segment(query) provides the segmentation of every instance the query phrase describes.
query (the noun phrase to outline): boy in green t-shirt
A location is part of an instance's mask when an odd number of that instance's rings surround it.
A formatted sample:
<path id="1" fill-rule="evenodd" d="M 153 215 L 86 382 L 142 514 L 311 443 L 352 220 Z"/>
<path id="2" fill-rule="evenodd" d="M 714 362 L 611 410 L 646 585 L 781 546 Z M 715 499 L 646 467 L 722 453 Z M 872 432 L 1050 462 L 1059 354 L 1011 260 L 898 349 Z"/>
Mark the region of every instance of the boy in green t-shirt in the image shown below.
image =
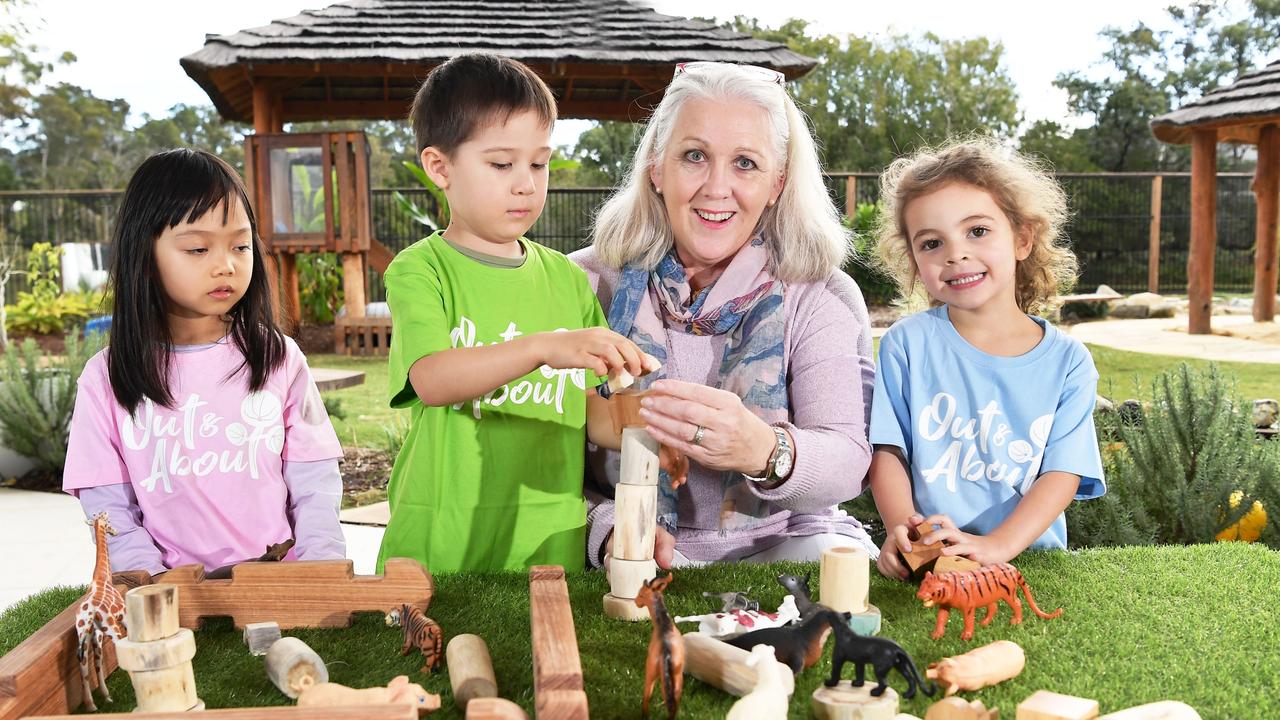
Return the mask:
<path id="1" fill-rule="evenodd" d="M 582 492 L 587 397 L 598 379 L 619 371 L 642 374 L 642 353 L 630 340 L 609 330 L 585 273 L 563 255 L 521 237 L 538 218 L 546 199 L 551 128 L 556 118 L 555 100 L 546 85 L 524 64 L 489 54 L 458 55 L 430 72 L 416 96 L 411 115 L 422 166 L 449 200 L 450 225 L 400 252 L 384 274 L 393 327 L 389 364 L 391 407 L 411 409 L 410 429 L 394 466 L 388 488 L 391 514 L 377 562 L 396 556 L 419 558 L 433 572 L 515 569 L 546 563 L 579 570 L 584 565 L 586 508 Z M 613 446 L 618 441 L 598 438 L 603 400 L 593 396 L 592 440 Z"/>

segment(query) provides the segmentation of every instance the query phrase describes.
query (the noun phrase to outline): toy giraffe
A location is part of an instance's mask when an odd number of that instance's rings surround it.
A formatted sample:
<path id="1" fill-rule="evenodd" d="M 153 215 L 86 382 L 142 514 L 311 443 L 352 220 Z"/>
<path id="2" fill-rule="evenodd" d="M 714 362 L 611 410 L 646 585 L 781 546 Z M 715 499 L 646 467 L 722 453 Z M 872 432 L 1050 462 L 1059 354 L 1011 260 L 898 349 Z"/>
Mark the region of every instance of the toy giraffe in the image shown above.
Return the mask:
<path id="1" fill-rule="evenodd" d="M 83 683 L 83 701 L 87 710 L 95 711 L 90 682 L 90 655 L 95 665 L 98 686 L 106 702 L 112 701 L 107 687 L 103 664 L 104 638 L 121 639 L 127 635 L 123 620 L 125 607 L 124 599 L 112 582 L 106 535 L 117 534 L 108 519 L 106 511 L 96 514 L 88 523 L 95 529 L 96 561 L 90 588 L 76 614 L 77 656 Z"/>

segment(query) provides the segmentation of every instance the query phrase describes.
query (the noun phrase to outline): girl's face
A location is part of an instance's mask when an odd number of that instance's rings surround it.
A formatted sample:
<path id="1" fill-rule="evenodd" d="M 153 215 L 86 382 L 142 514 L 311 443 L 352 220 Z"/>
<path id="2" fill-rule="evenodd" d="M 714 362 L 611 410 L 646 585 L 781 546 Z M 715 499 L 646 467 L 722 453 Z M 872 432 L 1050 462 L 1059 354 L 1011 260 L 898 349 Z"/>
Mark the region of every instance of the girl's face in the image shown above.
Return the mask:
<path id="1" fill-rule="evenodd" d="M 253 273 L 253 237 L 249 219 L 238 198 L 229 197 L 230 209 L 223 223 L 223 206 L 215 207 L 193 222 L 184 222 L 162 232 L 155 242 L 155 261 L 168 302 L 169 314 L 185 319 L 224 318 L 245 294 Z"/>
<path id="2" fill-rule="evenodd" d="M 967 184 L 953 182 L 908 203 L 904 213 L 912 257 L 921 281 L 932 298 L 953 308 L 965 311 L 1018 310 L 1016 300 L 1016 264 L 1030 254 L 1031 242 L 1029 234 L 1016 232 L 1006 215 L 986 191 Z"/>

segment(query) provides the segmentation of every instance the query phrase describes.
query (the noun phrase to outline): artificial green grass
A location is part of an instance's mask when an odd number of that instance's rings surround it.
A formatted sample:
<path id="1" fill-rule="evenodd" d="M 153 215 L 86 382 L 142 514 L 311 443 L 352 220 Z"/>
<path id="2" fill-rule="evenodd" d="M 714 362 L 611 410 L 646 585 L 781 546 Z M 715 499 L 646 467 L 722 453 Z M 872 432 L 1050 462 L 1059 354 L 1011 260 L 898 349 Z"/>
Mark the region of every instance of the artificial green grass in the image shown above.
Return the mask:
<path id="1" fill-rule="evenodd" d="M 1009 626 L 1010 610 L 1003 603 L 992 626 L 977 627 L 974 642 L 960 641 L 961 617 L 954 613 L 943 640 L 929 639 L 936 613 L 922 607 L 911 586 L 886 579 L 872 571 L 871 600 L 885 615 L 881 635 L 898 641 L 911 653 L 922 672 L 926 664 L 999 639 L 1014 640 L 1027 652 L 1026 670 L 1014 680 L 964 696 L 979 699 L 1012 719 L 1016 704 L 1038 689 L 1095 698 L 1106 712 L 1161 699 L 1178 699 L 1193 705 L 1205 719 L 1280 717 L 1280 607 L 1275 594 L 1280 585 L 1280 555 L 1262 546 L 1229 543 L 1186 547 L 1127 548 L 1028 554 L 1017 560 L 1041 609 L 1066 608 L 1062 617 L 1045 621 L 1027 611 L 1022 626 Z M 485 638 L 494 661 L 501 694 L 521 704 L 532 716 L 531 657 L 526 573 L 488 575 L 441 575 L 429 613 L 448 634 L 475 633 Z M 570 575 L 569 586 L 592 718 L 638 718 L 644 659 L 650 635 L 649 623 L 628 624 L 604 618 L 600 603 L 607 586 L 602 573 Z M 357 686 L 381 684 L 400 673 L 443 695 L 444 709 L 431 717 L 461 718 L 451 701 L 446 668 L 429 677 L 417 673 L 423 662 L 418 652 L 399 657 L 400 632 L 384 626 L 378 615 L 362 615 L 349 630 L 292 631 L 326 659 L 332 681 Z M 227 620 L 212 620 L 197 635 L 196 678 L 200 695 L 210 707 L 287 704 L 287 700 L 267 681 L 260 659 L 251 656 Z M 784 593 L 774 580 L 778 573 L 813 570 L 817 589 L 816 564 L 777 563 L 768 565 L 730 564 L 677 571 L 666 597 L 672 615 L 697 614 L 714 609 L 701 591 L 751 590 L 765 608 L 776 607 Z M 76 589 L 56 589 L 27 600 L 0 616 L 0 652 L 5 652 L 78 597 Z M 681 718 L 722 718 L 735 699 L 686 675 Z M 827 658 L 798 676 L 789 716 L 807 719 L 811 693 L 829 674 L 829 640 Z M 135 705 L 126 673 L 115 673 L 109 682 L 117 711 Z M 933 700 L 920 696 L 902 703 L 900 710 L 922 717 Z M 901 692 L 906 684 L 895 671 L 889 683 Z"/>

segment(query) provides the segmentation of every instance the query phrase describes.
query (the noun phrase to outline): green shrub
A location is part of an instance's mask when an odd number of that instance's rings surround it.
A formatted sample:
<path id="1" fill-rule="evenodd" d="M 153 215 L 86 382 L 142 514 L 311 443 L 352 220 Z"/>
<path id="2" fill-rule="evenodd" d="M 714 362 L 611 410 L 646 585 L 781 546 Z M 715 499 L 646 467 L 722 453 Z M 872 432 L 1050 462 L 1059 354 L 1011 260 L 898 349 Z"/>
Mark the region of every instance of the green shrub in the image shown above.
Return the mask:
<path id="1" fill-rule="evenodd" d="M 6 328 L 9 333 L 28 334 L 48 334 L 64 332 L 82 324 L 91 316 L 102 310 L 106 299 L 102 292 L 85 290 L 62 293 L 60 281 L 60 259 L 62 248 L 48 243 L 35 243 L 27 256 L 26 276 L 31 289 L 18 293 L 16 304 L 6 306 Z"/>
<path id="2" fill-rule="evenodd" d="M 342 398 L 331 393 L 329 394 L 322 394 L 322 399 L 326 412 L 330 419 L 345 420 L 347 416 L 343 404 Z"/>
<path id="3" fill-rule="evenodd" d="M 336 253 L 309 253 L 299 255 L 297 266 L 299 271 L 300 299 L 303 323 L 326 325 L 333 323 L 336 313 L 343 303 L 343 270 Z"/>
<path id="4" fill-rule="evenodd" d="M 1074 547 L 1144 543 L 1181 544 L 1213 542 L 1217 534 L 1240 519 L 1250 509 L 1265 478 L 1274 480 L 1276 452 L 1260 444 L 1252 427 L 1249 409 L 1234 397 L 1234 385 L 1214 364 L 1201 373 L 1184 364 L 1157 377 L 1151 386 L 1153 400 L 1139 422 L 1126 423 L 1115 420 L 1100 420 L 1099 437 L 1115 436 L 1120 440 L 1113 449 L 1103 446 L 1108 457 L 1108 494 L 1102 499 L 1073 504 L 1068 512 L 1068 535 Z M 1232 509 L 1229 497 L 1238 490 L 1243 496 Z"/>
<path id="5" fill-rule="evenodd" d="M 75 332 L 66 336 L 66 348 L 63 356 L 50 356 L 41 351 L 32 339 L 26 339 L 19 350 L 11 345 L 5 353 L 0 373 L 0 441 L 19 454 L 32 459 L 40 469 L 60 471 L 65 463 L 69 427 L 77 392 L 77 381 L 87 361 L 102 348 L 102 334 L 94 333 L 82 341 Z"/>
<path id="6" fill-rule="evenodd" d="M 398 457 L 406 439 L 410 428 L 407 412 L 397 412 L 392 423 L 382 425 L 383 435 L 381 446 L 393 460 Z"/>
<path id="7" fill-rule="evenodd" d="M 868 305 L 888 305 L 898 296 L 898 288 L 895 281 L 884 269 L 876 255 L 876 243 L 874 232 L 880 211 L 879 204 L 862 203 L 857 205 L 854 217 L 845 216 L 842 222 L 853 231 L 854 253 L 844 269 L 857 283 Z"/>

